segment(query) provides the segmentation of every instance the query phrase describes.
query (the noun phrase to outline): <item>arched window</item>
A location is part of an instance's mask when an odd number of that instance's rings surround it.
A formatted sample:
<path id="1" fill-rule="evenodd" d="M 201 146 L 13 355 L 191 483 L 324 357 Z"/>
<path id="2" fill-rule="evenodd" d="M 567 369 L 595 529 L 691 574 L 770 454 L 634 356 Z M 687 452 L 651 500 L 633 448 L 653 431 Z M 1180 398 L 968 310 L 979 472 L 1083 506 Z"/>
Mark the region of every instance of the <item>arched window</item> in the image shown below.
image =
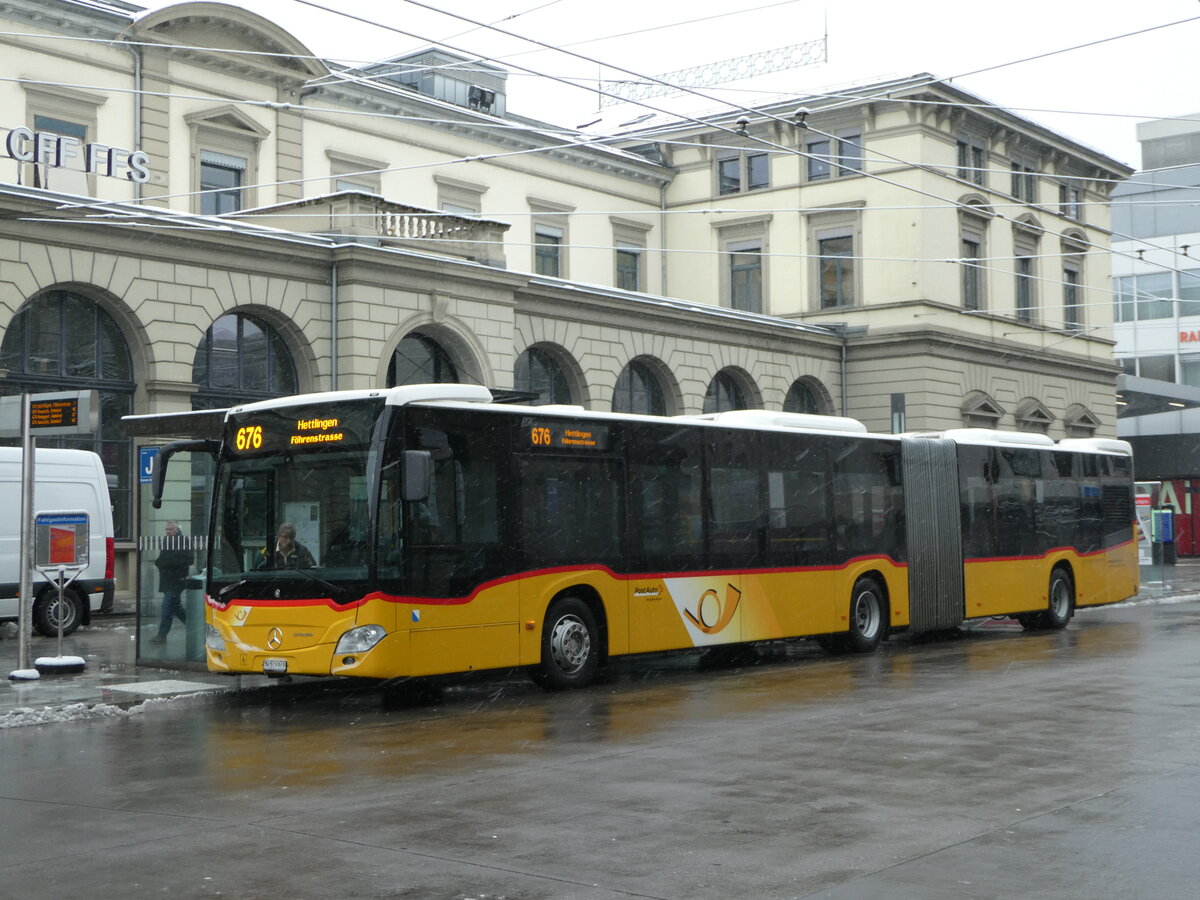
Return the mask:
<path id="1" fill-rule="evenodd" d="M 514 388 L 519 391 L 537 394 L 536 403 L 551 404 L 568 404 L 572 402 L 570 388 L 565 372 L 551 354 L 544 350 L 536 347 L 531 347 L 523 352 L 518 358 L 514 368 Z"/>
<path id="2" fill-rule="evenodd" d="M 625 367 L 619 376 L 615 387 L 612 406 L 613 412 L 658 415 L 666 415 L 666 401 L 661 385 L 649 366 L 635 359 Z"/>
<path id="3" fill-rule="evenodd" d="M 0 348 L 0 366 L 8 369 L 8 376 L 0 384 L 0 394 L 13 394 L 73 390 L 97 390 L 100 402 L 99 434 L 65 438 L 41 437 L 38 445 L 92 450 L 100 455 L 108 476 L 116 538 L 127 539 L 132 535 L 131 497 L 132 485 L 131 441 L 124 433 L 120 418 L 131 413 L 134 387 L 131 356 L 126 342 L 113 318 L 92 300 L 70 291 L 56 290 L 41 295 L 23 307 L 12 319 Z"/>
<path id="4" fill-rule="evenodd" d="M 706 392 L 703 404 L 703 413 L 712 413 L 749 408 L 744 393 L 736 378 L 727 371 L 720 371 L 711 381 Z"/>
<path id="5" fill-rule="evenodd" d="M 193 409 L 214 409 L 250 401 L 294 394 L 298 389 L 296 371 L 291 355 L 282 338 L 273 328 L 254 317 L 243 313 L 230 313 L 218 318 L 206 332 L 197 349 L 193 365 L 192 380 L 199 388 L 193 399 Z"/>
<path id="6" fill-rule="evenodd" d="M 783 407 L 783 412 L 811 414 L 822 414 L 823 410 L 816 394 L 808 384 L 801 380 L 797 380 L 792 385 L 785 399 Z"/>
<path id="7" fill-rule="evenodd" d="M 387 383 L 388 387 L 410 384 L 439 383 L 457 383 L 459 379 L 457 371 L 449 355 L 442 346 L 435 341 L 419 333 L 412 333 L 402 339 L 393 354 L 387 373 Z"/>

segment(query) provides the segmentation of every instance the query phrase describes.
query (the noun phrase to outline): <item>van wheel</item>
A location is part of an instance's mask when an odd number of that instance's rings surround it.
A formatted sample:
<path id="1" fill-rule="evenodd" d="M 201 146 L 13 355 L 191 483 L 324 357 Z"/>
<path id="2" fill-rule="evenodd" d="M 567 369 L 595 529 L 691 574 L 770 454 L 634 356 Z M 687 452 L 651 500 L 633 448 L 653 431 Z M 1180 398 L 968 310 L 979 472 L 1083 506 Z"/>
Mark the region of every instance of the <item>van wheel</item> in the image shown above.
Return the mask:
<path id="1" fill-rule="evenodd" d="M 537 685 L 550 690 L 560 690 L 584 687 L 592 682 L 596 674 L 600 658 L 600 641 L 594 615 L 585 603 L 575 597 L 565 597 L 552 605 L 546 616 L 542 636 L 541 663 L 530 671 L 530 676 Z"/>
<path id="2" fill-rule="evenodd" d="M 33 626 L 38 633 L 47 637 L 56 637 L 58 633 L 59 620 L 61 617 L 62 635 L 68 635 L 74 632 L 82 622 L 83 612 L 82 602 L 73 591 L 65 591 L 60 603 L 57 589 L 44 591 L 36 598 L 33 608 Z"/>

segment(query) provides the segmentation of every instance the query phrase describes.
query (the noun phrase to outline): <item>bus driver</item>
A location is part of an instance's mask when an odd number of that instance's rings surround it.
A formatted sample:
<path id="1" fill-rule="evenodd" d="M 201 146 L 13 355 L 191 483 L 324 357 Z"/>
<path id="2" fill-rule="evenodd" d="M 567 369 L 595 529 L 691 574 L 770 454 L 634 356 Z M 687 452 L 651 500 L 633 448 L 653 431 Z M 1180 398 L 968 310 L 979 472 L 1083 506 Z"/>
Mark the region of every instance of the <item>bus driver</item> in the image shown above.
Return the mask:
<path id="1" fill-rule="evenodd" d="M 296 530 L 294 524 L 285 522 L 279 526 L 277 533 L 277 541 L 273 550 L 269 547 L 264 547 L 260 552 L 264 560 L 259 567 L 263 569 L 300 568 L 311 568 L 315 566 L 315 559 L 306 547 L 295 540 Z"/>

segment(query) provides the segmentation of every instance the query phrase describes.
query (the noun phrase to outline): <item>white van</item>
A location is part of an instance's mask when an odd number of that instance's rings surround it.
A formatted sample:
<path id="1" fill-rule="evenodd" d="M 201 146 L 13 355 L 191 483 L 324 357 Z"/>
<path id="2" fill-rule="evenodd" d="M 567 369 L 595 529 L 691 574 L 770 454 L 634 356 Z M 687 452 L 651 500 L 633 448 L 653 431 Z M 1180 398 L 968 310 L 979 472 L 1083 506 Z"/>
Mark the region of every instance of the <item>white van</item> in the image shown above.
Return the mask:
<path id="1" fill-rule="evenodd" d="M 36 449 L 33 511 L 82 510 L 88 512 L 90 541 L 88 566 L 69 587 L 63 605 L 58 604 L 57 589 L 35 570 L 31 576 L 34 599 L 32 620 L 35 630 L 46 636 L 56 636 L 60 615 L 64 634 L 72 633 L 80 624 L 90 624 L 91 613 L 111 609 L 113 600 L 114 540 L 113 520 L 106 475 L 98 455 L 89 451 L 66 449 Z M 0 447 L 0 617 L 0 621 L 17 620 L 19 615 L 20 522 L 22 469 L 22 450 L 18 447 Z"/>

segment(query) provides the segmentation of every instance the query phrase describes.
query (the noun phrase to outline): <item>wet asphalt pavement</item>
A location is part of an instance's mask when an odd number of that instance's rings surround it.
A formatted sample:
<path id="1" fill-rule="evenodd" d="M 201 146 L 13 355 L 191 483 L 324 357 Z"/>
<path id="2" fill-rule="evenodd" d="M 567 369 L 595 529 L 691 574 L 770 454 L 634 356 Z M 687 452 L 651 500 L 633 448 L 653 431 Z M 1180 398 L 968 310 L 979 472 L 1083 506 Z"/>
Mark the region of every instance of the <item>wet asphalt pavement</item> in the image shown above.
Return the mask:
<path id="1" fill-rule="evenodd" d="M 622 661 L 608 682 L 577 693 L 544 694 L 517 672 L 383 700 L 378 691 L 336 692 L 321 689 L 222 691 L 135 705 L 110 718 L 0 729 L 1 896 L 173 897 L 590 898 L 818 897 L 823 898 L 1192 898 L 1200 879 L 1194 836 L 1200 832 L 1200 597 L 1162 590 L 1133 604 L 1080 613 L 1065 632 L 1026 634 L 1009 622 L 984 621 L 949 636 L 894 640 L 873 656 L 829 657 L 809 642 L 767 646 L 758 657 L 705 671 L 691 655 Z"/>

